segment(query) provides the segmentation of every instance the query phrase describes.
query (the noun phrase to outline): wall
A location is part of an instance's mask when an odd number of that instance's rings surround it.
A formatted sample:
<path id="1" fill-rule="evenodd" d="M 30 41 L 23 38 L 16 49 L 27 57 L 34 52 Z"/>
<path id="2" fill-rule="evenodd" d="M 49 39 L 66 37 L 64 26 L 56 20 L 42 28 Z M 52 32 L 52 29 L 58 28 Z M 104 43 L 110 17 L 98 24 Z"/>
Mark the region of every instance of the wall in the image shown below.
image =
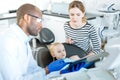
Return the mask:
<path id="1" fill-rule="evenodd" d="M 4 13 L 8 13 L 9 10 L 15 10 L 21 5 L 25 3 L 29 3 L 34 4 L 38 6 L 40 2 L 40 0 L 2 0 L 2 2 L 0 2 L 0 14 Z"/>
<path id="2" fill-rule="evenodd" d="M 58 17 L 53 16 L 43 15 L 44 19 L 43 23 L 43 27 L 47 27 L 48 28 L 54 33 L 55 37 L 55 42 L 65 42 L 65 34 L 64 27 L 64 23 L 70 19 Z"/>

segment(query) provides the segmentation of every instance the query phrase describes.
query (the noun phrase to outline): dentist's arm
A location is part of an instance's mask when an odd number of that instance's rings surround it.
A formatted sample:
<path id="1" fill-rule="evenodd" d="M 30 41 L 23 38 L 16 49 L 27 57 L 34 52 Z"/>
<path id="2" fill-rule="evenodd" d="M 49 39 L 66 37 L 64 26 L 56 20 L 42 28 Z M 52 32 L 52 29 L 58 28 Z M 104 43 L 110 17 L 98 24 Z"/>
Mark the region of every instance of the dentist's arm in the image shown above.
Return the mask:
<path id="1" fill-rule="evenodd" d="M 45 69 L 46 73 L 47 74 L 51 72 L 60 70 L 66 65 L 70 63 L 63 62 L 65 61 L 63 59 L 59 59 L 59 60 L 54 61 L 48 65 Z"/>

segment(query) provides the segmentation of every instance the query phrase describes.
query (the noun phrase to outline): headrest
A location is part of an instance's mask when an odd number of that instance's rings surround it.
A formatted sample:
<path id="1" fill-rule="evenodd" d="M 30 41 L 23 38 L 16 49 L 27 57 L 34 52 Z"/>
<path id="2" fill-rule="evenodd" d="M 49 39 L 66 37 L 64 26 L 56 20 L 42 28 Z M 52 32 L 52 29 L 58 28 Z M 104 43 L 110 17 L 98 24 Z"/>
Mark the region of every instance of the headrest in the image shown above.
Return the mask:
<path id="1" fill-rule="evenodd" d="M 40 32 L 39 33 L 39 40 L 41 44 L 49 44 L 53 42 L 54 42 L 55 38 L 54 34 L 53 33 L 50 29 L 46 28 L 42 28 Z"/>

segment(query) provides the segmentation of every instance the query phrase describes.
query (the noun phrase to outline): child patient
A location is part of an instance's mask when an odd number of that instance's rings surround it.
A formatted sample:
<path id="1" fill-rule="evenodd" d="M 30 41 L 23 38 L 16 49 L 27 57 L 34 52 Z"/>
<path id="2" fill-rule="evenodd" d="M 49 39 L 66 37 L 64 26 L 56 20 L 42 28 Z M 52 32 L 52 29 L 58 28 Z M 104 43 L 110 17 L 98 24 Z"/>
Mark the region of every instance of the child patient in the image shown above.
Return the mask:
<path id="1" fill-rule="evenodd" d="M 58 59 L 62 59 L 66 62 L 70 62 L 80 59 L 78 55 L 74 55 L 68 58 L 66 58 L 66 52 L 63 44 L 58 42 L 54 43 L 49 46 L 50 53 L 53 58 L 53 61 Z"/>
<path id="2" fill-rule="evenodd" d="M 70 72 L 72 72 L 80 70 L 80 69 L 85 67 L 85 69 L 87 65 L 91 64 L 92 63 L 88 63 L 82 62 L 77 64 L 74 66 L 73 64 L 72 68 L 68 68 L 69 65 L 69 62 L 73 62 L 80 59 L 81 58 L 77 55 L 74 55 L 68 58 L 66 58 L 66 52 L 63 44 L 61 43 L 55 42 L 57 43 L 54 43 L 49 46 L 49 50 L 52 57 L 53 57 L 53 61 L 63 59 L 64 62 L 67 63 L 68 63 L 68 65 L 66 65 L 62 68 L 60 70 L 61 75 L 62 74 Z M 59 71 L 59 70 L 58 69 L 58 71 Z"/>

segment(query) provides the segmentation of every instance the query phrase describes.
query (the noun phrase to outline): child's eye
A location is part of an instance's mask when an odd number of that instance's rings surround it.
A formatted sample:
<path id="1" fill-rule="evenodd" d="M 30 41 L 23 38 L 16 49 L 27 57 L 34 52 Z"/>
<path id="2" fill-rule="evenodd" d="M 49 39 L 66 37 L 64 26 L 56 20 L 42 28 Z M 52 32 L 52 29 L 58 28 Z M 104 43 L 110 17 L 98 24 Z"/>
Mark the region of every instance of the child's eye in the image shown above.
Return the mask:
<path id="1" fill-rule="evenodd" d="M 77 14 L 77 16 L 80 16 L 80 14 Z"/>

